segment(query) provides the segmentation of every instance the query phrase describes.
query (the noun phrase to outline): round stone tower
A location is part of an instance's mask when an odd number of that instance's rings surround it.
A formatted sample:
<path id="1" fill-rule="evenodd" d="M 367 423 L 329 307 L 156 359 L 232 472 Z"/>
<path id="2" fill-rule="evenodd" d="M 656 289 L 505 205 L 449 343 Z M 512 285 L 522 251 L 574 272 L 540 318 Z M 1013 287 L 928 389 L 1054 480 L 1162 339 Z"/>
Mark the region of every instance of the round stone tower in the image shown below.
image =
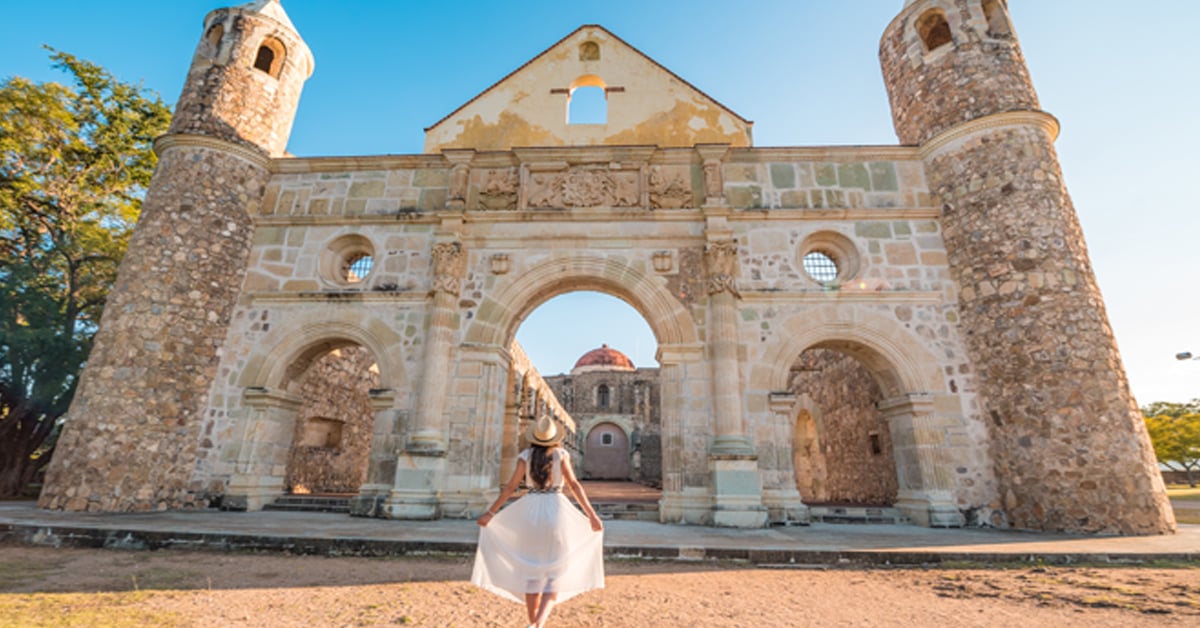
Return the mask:
<path id="1" fill-rule="evenodd" d="M 1007 513 L 1009 525 L 1028 529 L 1156 535 L 1172 531 L 1175 524 L 1145 427 L 1129 387 L 1089 260 L 1078 219 L 1064 184 L 1054 147 L 1059 123 L 1040 109 L 1004 0 L 909 0 L 881 38 L 880 57 L 899 141 L 920 147 L 929 186 L 942 211 L 941 221 L 951 269 L 957 283 L 963 336 L 981 385 L 980 395 L 999 482 L 998 509 Z"/>
<path id="2" fill-rule="evenodd" d="M 209 14 L 168 134 L 156 142 L 159 163 L 144 200 L 141 215 L 108 300 L 94 344 L 47 475 L 39 505 L 45 508 L 96 511 L 158 510 L 190 506 L 201 487 L 189 486 L 208 395 L 232 312 L 245 275 L 258 207 L 268 179 L 270 158 L 283 156 L 304 81 L 314 69 L 312 56 L 277 0 L 259 0 L 233 8 L 219 9 Z"/>

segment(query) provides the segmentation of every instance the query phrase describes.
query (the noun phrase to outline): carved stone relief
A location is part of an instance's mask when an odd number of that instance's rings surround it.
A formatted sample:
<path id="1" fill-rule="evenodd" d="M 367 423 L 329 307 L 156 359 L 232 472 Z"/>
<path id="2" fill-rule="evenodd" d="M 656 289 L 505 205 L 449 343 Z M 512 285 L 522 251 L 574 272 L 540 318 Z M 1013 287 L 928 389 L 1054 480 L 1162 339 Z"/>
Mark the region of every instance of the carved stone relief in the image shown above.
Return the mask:
<path id="1" fill-rule="evenodd" d="M 617 207 L 635 207 L 639 205 L 639 172 L 581 167 L 574 167 L 564 171 L 544 172 L 530 173 L 527 203 L 528 208 Z"/>
<path id="2" fill-rule="evenodd" d="M 458 297 L 460 289 L 460 280 L 464 276 L 466 268 L 466 251 L 460 242 L 437 243 L 433 248 L 432 255 L 434 269 L 432 285 L 433 292 L 446 292 Z"/>
<path id="3" fill-rule="evenodd" d="M 709 243 L 706 247 L 705 252 L 706 267 L 708 278 L 708 291 L 710 295 L 728 291 L 735 297 L 741 298 L 736 286 L 737 264 L 737 247 L 734 240 L 722 240 Z"/>
<path id="4" fill-rule="evenodd" d="M 657 209 L 676 209 L 694 206 L 693 194 L 690 179 L 690 173 L 686 170 L 656 166 L 651 166 L 649 175 L 650 201 L 651 207 Z"/>
<path id="5" fill-rule="evenodd" d="M 477 204 L 479 209 L 496 210 L 512 210 L 517 208 L 519 179 L 516 171 L 512 169 L 488 169 L 482 171 L 481 182 L 478 189 L 478 197 Z"/>

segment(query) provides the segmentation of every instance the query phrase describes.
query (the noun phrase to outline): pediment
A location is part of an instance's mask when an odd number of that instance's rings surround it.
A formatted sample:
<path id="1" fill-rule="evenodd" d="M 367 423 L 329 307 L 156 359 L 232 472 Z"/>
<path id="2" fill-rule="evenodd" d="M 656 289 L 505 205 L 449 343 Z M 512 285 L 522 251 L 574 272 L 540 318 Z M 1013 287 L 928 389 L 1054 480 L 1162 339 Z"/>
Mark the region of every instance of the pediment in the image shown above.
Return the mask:
<path id="1" fill-rule="evenodd" d="M 436 153 L 445 149 L 510 150 L 515 147 L 550 146 L 651 145 L 663 147 L 682 147 L 704 144 L 752 145 L 751 123 L 604 28 L 596 25 L 582 26 L 426 130 L 425 153 Z M 582 123 L 572 119 L 571 108 L 580 106 L 584 95 L 598 101 L 601 114 Z"/>

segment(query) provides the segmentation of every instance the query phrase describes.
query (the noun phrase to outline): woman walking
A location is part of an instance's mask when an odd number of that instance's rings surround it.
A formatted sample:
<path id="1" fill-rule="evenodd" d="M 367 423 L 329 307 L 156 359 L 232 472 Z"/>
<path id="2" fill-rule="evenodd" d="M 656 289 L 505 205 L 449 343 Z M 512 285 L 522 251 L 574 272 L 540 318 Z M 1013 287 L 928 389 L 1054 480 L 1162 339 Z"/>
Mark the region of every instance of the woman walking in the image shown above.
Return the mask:
<path id="1" fill-rule="evenodd" d="M 583 592 L 604 587 L 603 558 L 603 526 L 573 472 L 568 452 L 559 446 L 565 433 L 549 416 L 542 416 L 528 429 L 527 438 L 531 446 L 519 454 L 516 470 L 496 500 L 478 520 L 481 530 L 471 583 L 518 603 L 525 602 L 531 627 L 542 628 L 555 604 Z M 523 478 L 530 491 L 504 510 L 499 511 L 517 489 Z M 570 490 L 586 515 L 580 513 L 563 494 L 564 488 Z"/>

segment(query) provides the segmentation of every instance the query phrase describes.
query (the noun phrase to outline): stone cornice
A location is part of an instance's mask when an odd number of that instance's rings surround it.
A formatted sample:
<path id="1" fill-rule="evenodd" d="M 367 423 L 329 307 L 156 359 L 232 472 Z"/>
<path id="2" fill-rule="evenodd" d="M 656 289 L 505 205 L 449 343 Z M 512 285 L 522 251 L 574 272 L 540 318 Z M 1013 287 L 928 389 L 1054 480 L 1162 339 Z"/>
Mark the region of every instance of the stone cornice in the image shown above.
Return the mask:
<path id="1" fill-rule="evenodd" d="M 915 146 L 846 146 L 735 148 L 731 148 L 724 161 L 728 163 L 799 162 L 822 162 L 827 161 L 840 162 L 877 161 L 919 161 L 921 157 Z"/>
<path id="2" fill-rule="evenodd" d="M 942 292 L 924 291 L 864 291 L 845 289 L 832 291 L 793 292 L 742 290 L 742 301 L 747 304 L 762 303 L 783 304 L 793 303 L 798 304 L 827 303 L 859 303 L 936 305 L 944 303 Z"/>
<path id="3" fill-rule="evenodd" d="M 959 141 L 979 133 L 988 132 L 1001 128 L 1034 126 L 1044 128 L 1052 142 L 1057 138 L 1060 128 L 1058 120 L 1044 111 L 1030 111 L 1016 111 L 993 114 L 957 125 L 940 133 L 929 140 L 919 148 L 921 159 L 928 159 L 935 156 L 945 148 Z"/>
<path id="4" fill-rule="evenodd" d="M 426 303 L 429 299 L 429 291 L 425 290 L 397 291 L 367 291 L 359 292 L 339 291 L 319 292 L 305 291 L 253 292 L 245 294 L 243 297 L 253 302 L 266 302 L 280 304 L 326 304 L 335 305 L 343 303 L 380 303 L 384 304 L 395 303 Z"/>
<path id="5" fill-rule="evenodd" d="M 272 174 L 303 174 L 323 172 L 350 172 L 392 170 L 449 168 L 450 164 L 442 154 L 423 154 L 419 155 L 346 156 L 342 157 L 332 157 L 284 158 L 272 160 L 271 169 Z"/>
<path id="6" fill-rule="evenodd" d="M 703 223 L 706 218 L 700 209 L 647 210 L 643 209 L 580 208 L 567 210 L 507 210 L 467 211 L 462 214 L 465 224 L 521 224 L 543 222 L 569 223 L 610 222 L 616 219 L 626 222 L 650 222 L 671 223 L 692 222 Z M 805 222 L 897 220 L 931 220 L 940 218 L 940 210 L 932 207 L 912 207 L 908 208 L 852 208 L 830 209 L 790 208 L 762 209 L 735 209 L 723 214 L 729 222 Z M 259 215 L 254 218 L 258 226 L 308 226 L 441 224 L 447 210 L 393 214 L 319 215 Z"/>
<path id="7" fill-rule="evenodd" d="M 156 155 L 161 156 L 170 150 L 176 148 L 202 148 L 227 153 L 250 162 L 255 165 L 264 169 L 269 169 L 272 161 L 268 155 L 260 149 L 256 149 L 207 136 L 188 134 L 169 134 L 159 137 L 154 143 L 153 148 Z"/>

